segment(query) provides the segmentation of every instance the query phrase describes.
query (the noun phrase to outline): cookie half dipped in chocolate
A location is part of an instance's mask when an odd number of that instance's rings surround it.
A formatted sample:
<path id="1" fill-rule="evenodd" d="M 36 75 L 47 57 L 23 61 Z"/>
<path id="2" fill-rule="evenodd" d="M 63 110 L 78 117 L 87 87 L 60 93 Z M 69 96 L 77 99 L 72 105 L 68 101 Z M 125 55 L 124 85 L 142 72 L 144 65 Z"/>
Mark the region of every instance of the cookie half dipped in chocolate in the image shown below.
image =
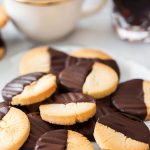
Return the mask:
<path id="1" fill-rule="evenodd" d="M 94 131 L 94 136 L 97 143 L 101 149 L 116 150 L 147 150 L 149 149 L 150 133 L 150 132 L 146 125 L 141 121 L 134 117 L 128 115 L 127 117 L 126 115 L 116 112 L 114 113 L 110 113 L 99 118 L 99 119 L 96 124 Z"/>
<path id="2" fill-rule="evenodd" d="M 78 123 L 76 122 L 80 123 L 84 122 L 88 120 L 94 116 L 96 112 L 96 105 L 94 99 L 89 96 L 85 95 L 81 93 L 67 93 L 63 94 L 55 95 L 52 99 L 52 100 L 49 104 L 45 104 L 40 106 L 40 114 L 43 120 L 53 124 L 62 125 L 72 125 Z"/>
<path id="3" fill-rule="evenodd" d="M 66 58 L 68 55 L 63 52 L 57 50 L 53 48 L 45 47 L 40 47 L 32 49 L 25 53 L 21 60 L 20 65 L 20 72 L 21 74 L 25 74 L 35 72 L 40 72 L 49 73 L 49 72 L 54 74 L 56 75 L 60 74 L 58 73 L 63 70 L 65 66 L 65 62 Z"/>
<path id="4" fill-rule="evenodd" d="M 8 106 L 7 103 L 3 102 L 1 103 L 0 104 L 0 149 L 3 150 L 18 150 L 24 143 L 28 137 L 29 135 L 30 128 L 30 124 L 28 119 L 24 112 L 23 112 L 20 110 L 13 107 Z"/>
<path id="5" fill-rule="evenodd" d="M 111 56 L 100 50 L 92 49 L 80 49 L 72 52 L 70 57 L 67 58 L 66 63 L 67 66 L 72 65 L 72 64 L 86 61 L 90 61 L 99 62 L 109 66 L 110 67 L 115 70 L 118 75 L 119 76 L 120 76 L 120 72 L 119 67 L 117 63 Z"/>
<path id="6" fill-rule="evenodd" d="M 116 89 L 118 85 L 118 81 L 119 79 L 117 73 L 110 67 L 104 64 L 96 62 L 86 61 L 87 62 L 83 62 L 77 63 L 66 68 L 59 74 L 59 77 L 60 83 L 64 90 L 71 92 L 83 92 L 83 93 L 93 97 L 94 98 L 98 99 L 103 98 L 113 93 Z"/>
<path id="7" fill-rule="evenodd" d="M 132 115 L 133 115 L 143 120 L 149 120 L 150 118 L 150 81 L 143 80 L 139 79 L 135 79 L 133 80 L 127 81 L 120 84 L 117 90 L 112 97 L 112 101 L 114 106 L 119 110 L 122 112 Z"/>
<path id="8" fill-rule="evenodd" d="M 36 103 L 43 101 L 47 98 L 51 96 L 55 91 L 57 86 L 56 83 L 56 78 L 55 76 L 51 74 L 47 74 L 38 72 L 35 73 L 27 74 L 19 77 L 15 79 L 10 82 L 4 87 L 2 91 L 2 95 L 5 100 L 5 101 L 9 101 L 11 104 L 12 105 L 22 105 L 20 106 L 28 105 Z"/>
<path id="9" fill-rule="evenodd" d="M 50 131 L 44 134 L 40 137 L 36 143 L 36 146 L 34 150 L 49 150 L 47 149 L 56 150 L 88 150 L 94 150 L 94 148 L 92 144 L 87 139 L 87 138 L 80 134 L 76 132 L 69 130 L 53 130 L 55 131 Z"/>
<path id="10" fill-rule="evenodd" d="M 34 148 L 36 144 L 36 142 L 43 134 L 47 132 L 55 129 L 53 125 L 49 125 L 49 124 L 43 121 L 38 113 L 31 113 L 27 115 L 30 123 L 30 133 L 28 138 L 24 144 L 21 148 L 21 150 L 34 150 Z"/>

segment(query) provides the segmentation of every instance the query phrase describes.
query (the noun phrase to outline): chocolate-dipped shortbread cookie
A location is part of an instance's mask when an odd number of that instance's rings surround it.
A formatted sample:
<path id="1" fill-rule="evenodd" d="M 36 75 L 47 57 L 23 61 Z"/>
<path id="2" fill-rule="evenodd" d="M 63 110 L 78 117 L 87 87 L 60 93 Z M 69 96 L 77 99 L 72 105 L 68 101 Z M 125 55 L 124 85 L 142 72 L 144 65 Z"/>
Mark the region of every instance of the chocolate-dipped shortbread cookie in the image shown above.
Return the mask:
<path id="1" fill-rule="evenodd" d="M 133 115 L 143 120 L 149 120 L 150 118 L 150 81 L 143 80 L 139 79 L 135 79 L 133 80 L 127 81 L 123 83 L 120 84 L 117 91 L 116 91 L 112 97 L 112 101 L 115 107 L 119 110 L 125 113 Z"/>
<path id="2" fill-rule="evenodd" d="M 118 75 L 119 76 L 120 76 L 120 72 L 119 67 L 116 61 L 109 55 L 99 50 L 91 49 L 82 49 L 75 51 L 71 53 L 71 56 L 67 58 L 66 62 L 66 66 L 72 65 L 72 64 L 81 62 L 88 61 L 99 62 L 109 66 L 110 67 L 115 70 Z"/>
<path id="3" fill-rule="evenodd" d="M 114 113 L 110 113 L 99 118 L 99 119 L 96 124 L 94 131 L 94 136 L 97 143 L 101 149 L 116 150 L 149 150 L 150 132 L 146 125 L 141 121 L 131 116 L 127 116 L 123 114 L 116 112 Z"/>
<path id="4" fill-rule="evenodd" d="M 34 150 L 66 150 L 94 150 L 94 148 L 92 144 L 88 141 L 86 137 L 83 136 L 83 135 L 73 131 L 69 130 L 64 130 L 64 129 L 62 130 L 58 130 L 50 131 L 44 134 L 40 137 L 36 143 L 36 146 Z"/>
<path id="5" fill-rule="evenodd" d="M 85 95 L 84 95 L 81 93 L 67 93 L 63 94 L 55 95 L 52 99 L 52 100 L 49 104 L 45 104 L 40 106 L 40 114 L 43 120 L 44 120 L 50 123 L 60 125 L 72 125 L 77 123 L 78 122 L 84 122 L 88 120 L 94 116 L 96 112 L 96 105 L 94 99 L 89 96 Z"/>
<path id="6" fill-rule="evenodd" d="M 118 81 L 119 79 L 117 73 L 110 67 L 104 64 L 96 62 L 86 61 L 87 62 L 83 62 L 77 63 L 66 68 L 59 74 L 59 79 L 60 83 L 64 90 L 72 92 L 83 92 L 83 93 L 93 97 L 94 98 L 98 99 L 103 98 L 113 93 L 116 89 L 118 85 Z"/>
<path id="7" fill-rule="evenodd" d="M 47 74 L 38 72 L 34 73 L 32 73 L 21 76 L 15 79 L 10 82 L 4 87 L 2 91 L 2 95 L 5 100 L 5 101 L 9 101 L 11 105 L 22 105 L 20 106 L 28 105 L 36 103 L 43 101 L 47 98 L 51 96 L 55 91 L 57 86 L 56 83 L 56 78 L 55 76 L 51 74 Z"/>
<path id="8" fill-rule="evenodd" d="M 24 143 L 28 137 L 30 130 L 30 124 L 28 119 L 24 112 L 23 112 L 20 110 L 13 107 L 9 107 L 6 102 L 2 102 L 1 104 L 0 102 L 0 149 L 3 150 L 18 150 Z"/>
<path id="9" fill-rule="evenodd" d="M 41 136 L 45 133 L 47 132 L 55 129 L 53 125 L 49 125 L 49 124 L 43 121 L 38 113 L 31 113 L 27 115 L 30 123 L 30 132 L 29 136 L 27 140 L 21 148 L 21 150 L 34 150 L 34 148 L 36 144 L 36 142 L 40 137 Z"/>
<path id="10" fill-rule="evenodd" d="M 21 60 L 20 65 L 20 73 L 23 74 L 34 72 L 40 72 L 49 73 L 49 72 L 54 74 L 56 75 L 60 74 L 58 73 L 63 70 L 65 66 L 65 62 L 66 58 L 68 55 L 64 53 L 53 48 L 45 47 L 38 47 L 40 48 L 35 48 L 25 53 Z"/>
<path id="11" fill-rule="evenodd" d="M 5 26 L 9 19 L 9 18 L 4 7 L 5 6 L 0 5 L 0 29 L 4 27 Z"/>

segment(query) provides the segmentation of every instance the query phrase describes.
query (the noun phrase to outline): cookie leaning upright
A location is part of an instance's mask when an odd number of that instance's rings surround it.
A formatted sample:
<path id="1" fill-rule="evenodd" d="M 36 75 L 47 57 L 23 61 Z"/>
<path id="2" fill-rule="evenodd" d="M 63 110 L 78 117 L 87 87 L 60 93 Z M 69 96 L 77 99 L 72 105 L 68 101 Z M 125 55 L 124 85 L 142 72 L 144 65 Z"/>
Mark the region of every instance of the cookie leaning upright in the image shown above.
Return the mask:
<path id="1" fill-rule="evenodd" d="M 81 134 L 78 133 L 70 130 L 66 130 L 62 129 L 64 130 L 58 130 L 50 131 L 44 134 L 40 137 L 36 143 L 35 150 L 44 150 L 48 149 L 63 150 L 94 150 L 94 148 L 93 146 L 88 139 Z"/>
<path id="2" fill-rule="evenodd" d="M 123 112 L 128 114 L 133 115 L 143 120 L 149 120 L 150 118 L 150 81 L 139 79 L 135 79 L 131 80 L 121 83 L 118 87 L 117 91 L 113 94 L 112 99 L 112 101 L 115 107 L 119 110 Z"/>
<path id="3" fill-rule="evenodd" d="M 97 143 L 101 149 L 116 150 L 147 150 L 150 148 L 149 146 L 150 136 L 150 132 L 147 126 L 140 120 L 132 116 L 127 115 L 116 112 L 112 113 L 110 113 L 100 117 L 99 118 L 95 126 L 94 132 L 94 136 Z"/>
<path id="4" fill-rule="evenodd" d="M 61 94 L 55 95 L 52 99 L 50 103 L 41 105 L 40 108 L 40 113 L 41 117 L 43 120 L 53 124 L 62 125 L 71 125 L 84 122 L 88 120 L 94 116 L 96 112 L 96 105 L 94 99 L 89 96 L 85 95 L 81 93 L 64 93 L 66 94 Z"/>
<path id="5" fill-rule="evenodd" d="M 64 69 L 65 65 L 65 59 L 66 61 L 67 54 L 64 53 L 53 48 L 45 47 L 39 47 L 30 50 L 24 54 L 21 60 L 20 65 L 20 72 L 21 74 L 25 74 L 35 72 L 42 72 L 46 73 L 50 72 L 56 74 L 56 75 L 61 71 Z"/>
<path id="6" fill-rule="evenodd" d="M 10 82 L 4 87 L 2 91 L 2 95 L 5 100 L 5 101 L 9 101 L 11 104 L 12 105 L 19 105 L 23 106 L 24 105 L 28 105 L 44 101 L 44 100 L 52 95 L 55 91 L 57 87 L 56 82 L 56 78 L 55 76 L 51 74 L 47 74 L 39 72 L 35 72 L 37 73 L 32 73 L 21 76 L 15 79 Z"/>
<path id="7" fill-rule="evenodd" d="M 0 103 L 0 149 L 3 150 L 18 150 L 24 143 L 28 137 L 30 130 L 30 124 L 28 119 L 24 112 L 23 112 L 20 110 L 13 107 L 11 107 L 7 106 L 7 104 L 3 102 L 4 103 Z"/>

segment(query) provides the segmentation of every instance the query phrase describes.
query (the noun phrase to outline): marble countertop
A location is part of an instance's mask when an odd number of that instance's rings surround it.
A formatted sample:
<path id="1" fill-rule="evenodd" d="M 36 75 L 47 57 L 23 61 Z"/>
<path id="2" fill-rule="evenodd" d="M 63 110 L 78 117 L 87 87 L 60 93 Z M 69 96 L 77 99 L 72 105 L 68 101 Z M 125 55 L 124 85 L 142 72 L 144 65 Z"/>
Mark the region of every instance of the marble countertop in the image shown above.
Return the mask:
<path id="1" fill-rule="evenodd" d="M 68 36 L 58 41 L 50 43 L 46 43 L 46 44 L 53 45 L 76 45 L 84 47 L 95 48 L 97 48 L 105 51 L 111 54 L 113 54 L 126 59 L 130 59 L 138 62 L 144 65 L 149 68 L 150 68 L 150 44 L 133 43 L 129 43 L 124 41 L 121 41 L 112 29 L 111 24 L 111 3 L 110 0 L 103 10 L 96 15 L 92 17 L 85 19 L 81 21 L 80 22 L 74 32 Z M 43 45 L 43 43 L 37 43 L 27 40 L 22 34 L 18 32 L 12 24 L 13 23 L 8 23 L 7 25 L 2 31 L 3 36 L 7 44 L 7 53 L 6 57 L 9 57 L 18 53 L 21 51 L 25 51 L 29 48 L 41 45 Z"/>

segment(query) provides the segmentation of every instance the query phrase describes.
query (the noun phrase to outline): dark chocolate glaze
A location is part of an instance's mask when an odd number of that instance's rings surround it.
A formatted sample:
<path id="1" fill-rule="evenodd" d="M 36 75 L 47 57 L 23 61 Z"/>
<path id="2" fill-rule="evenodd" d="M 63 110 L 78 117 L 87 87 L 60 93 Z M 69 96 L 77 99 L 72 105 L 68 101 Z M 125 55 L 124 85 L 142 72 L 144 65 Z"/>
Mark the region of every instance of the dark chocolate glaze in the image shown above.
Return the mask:
<path id="1" fill-rule="evenodd" d="M 34 150 L 66 150 L 67 145 L 68 131 L 63 129 L 64 130 L 58 130 L 50 131 L 41 136 L 36 143 L 36 146 Z"/>
<path id="2" fill-rule="evenodd" d="M 50 72 L 56 75 L 58 75 L 65 67 L 65 62 L 68 55 L 61 51 L 59 51 L 53 48 L 49 48 L 48 51 L 50 55 L 50 57 L 51 67 Z"/>
<path id="3" fill-rule="evenodd" d="M 112 105 L 111 98 L 110 96 L 107 97 L 102 99 L 96 100 L 96 104 L 97 110 L 95 117 L 95 118 L 97 122 L 97 119 L 106 115 L 110 113 L 117 112 L 119 111 Z"/>
<path id="4" fill-rule="evenodd" d="M 75 92 L 82 92 L 82 87 L 88 74 L 91 72 L 93 64 L 93 62 L 80 62 L 82 63 L 78 63 L 70 66 L 64 69 L 59 75 L 59 79 L 60 83 L 62 86 L 66 91 Z"/>
<path id="5" fill-rule="evenodd" d="M 35 73 L 31 73 L 26 75 L 20 76 L 19 77 L 15 79 L 10 82 L 3 88 L 2 93 L 3 98 L 7 101 L 11 101 L 13 97 L 19 94 L 23 91 L 25 86 L 29 85 L 33 82 L 36 81 L 44 75 L 44 73 L 37 72 Z"/>
<path id="6" fill-rule="evenodd" d="M 89 59 L 85 58 L 78 58 L 70 56 L 68 56 L 66 60 L 66 67 L 68 67 L 72 65 L 84 62 L 89 62 L 90 63 L 91 62 L 96 63 L 94 62 L 99 62 L 104 64 L 110 67 L 115 70 L 119 77 L 120 75 L 120 71 L 118 66 L 115 60 L 111 59 L 105 60 L 98 58 L 93 59 L 87 58 Z"/>
<path id="7" fill-rule="evenodd" d="M 51 130 L 54 130 L 53 126 L 50 125 L 42 120 L 38 113 L 32 113 L 27 115 L 30 122 L 30 132 L 29 136 L 27 140 L 21 148 L 21 150 L 33 150 L 36 144 L 36 142 L 40 136 L 47 132 Z"/>
<path id="8" fill-rule="evenodd" d="M 2 120 L 2 119 L 8 112 L 10 108 L 8 105 L 9 104 L 5 102 L 1 102 L 0 105 L 0 120 Z"/>
<path id="9" fill-rule="evenodd" d="M 81 93 L 70 93 L 72 92 L 68 93 L 55 95 L 52 99 L 52 103 L 61 104 L 76 103 L 84 102 L 95 103 L 95 100 L 91 97 L 87 95 L 85 95 Z"/>
<path id="10" fill-rule="evenodd" d="M 66 129 L 75 131 L 80 133 L 86 137 L 91 141 L 95 141 L 94 137 L 93 136 L 95 126 L 96 120 L 95 122 L 95 118 L 92 118 L 87 121 L 83 123 L 78 123 L 74 125 L 70 126 L 66 126 Z"/>
<path id="11" fill-rule="evenodd" d="M 147 126 L 143 122 L 139 120 L 134 117 L 127 115 L 122 114 L 118 112 L 113 112 L 115 113 L 110 113 L 99 118 L 98 122 L 108 127 L 109 127 L 114 130 L 123 134 L 127 137 L 133 139 L 137 141 L 143 142 L 149 144 L 150 138 L 150 132 Z"/>
<path id="12" fill-rule="evenodd" d="M 20 109 L 27 114 L 37 112 L 39 112 L 39 106 L 44 103 L 40 102 L 38 103 L 37 103 L 25 106 L 19 106 L 21 105 L 17 106 L 15 107 L 19 109 Z"/>
<path id="13" fill-rule="evenodd" d="M 122 83 L 119 85 L 117 90 L 112 97 L 113 105 L 122 112 L 133 115 L 143 120 L 146 118 L 147 114 L 147 110 L 146 106 L 144 102 L 144 97 L 143 84 L 143 80 L 137 79 L 133 79 L 135 80 L 132 80 Z"/>

